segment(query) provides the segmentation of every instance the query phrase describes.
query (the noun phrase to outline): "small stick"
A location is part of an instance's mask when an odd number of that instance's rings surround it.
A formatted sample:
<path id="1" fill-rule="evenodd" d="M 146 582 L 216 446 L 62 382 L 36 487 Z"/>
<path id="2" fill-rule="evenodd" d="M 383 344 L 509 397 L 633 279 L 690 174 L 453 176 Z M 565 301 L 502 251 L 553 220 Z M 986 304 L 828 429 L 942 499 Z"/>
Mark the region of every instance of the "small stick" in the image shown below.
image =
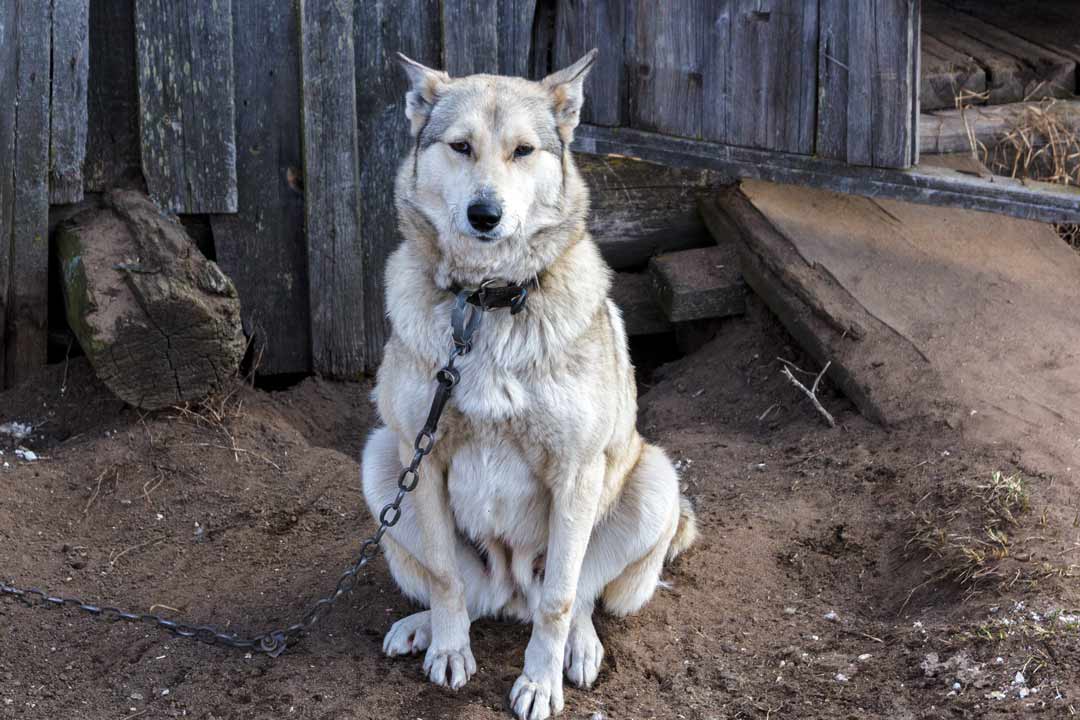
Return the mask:
<path id="1" fill-rule="evenodd" d="M 793 375 L 786 363 L 782 369 L 782 373 L 785 377 L 808 397 L 818 411 L 824 418 L 830 427 L 835 427 L 836 425 L 834 418 L 821 404 L 816 395 L 819 384 L 831 364 L 829 360 L 817 376 L 811 388 L 808 388 Z"/>
<path id="2" fill-rule="evenodd" d="M 108 468 L 100 473 L 96 480 L 96 485 L 95 489 L 83 510 L 83 515 L 85 518 L 99 494 L 104 476 L 108 473 Z"/>
<path id="3" fill-rule="evenodd" d="M 114 565 L 120 558 L 132 551 L 151 545 L 156 544 L 165 540 L 167 536 L 162 536 L 127 548 L 112 556 L 111 554 L 109 561 L 110 566 Z"/>

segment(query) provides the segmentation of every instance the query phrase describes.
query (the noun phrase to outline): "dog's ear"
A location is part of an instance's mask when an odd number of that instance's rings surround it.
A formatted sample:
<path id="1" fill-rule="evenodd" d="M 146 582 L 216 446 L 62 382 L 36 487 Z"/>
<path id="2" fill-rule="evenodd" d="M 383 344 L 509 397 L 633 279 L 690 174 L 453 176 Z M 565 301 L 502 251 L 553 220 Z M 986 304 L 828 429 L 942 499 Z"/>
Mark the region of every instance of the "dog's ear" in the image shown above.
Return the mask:
<path id="1" fill-rule="evenodd" d="M 399 63 L 404 69 L 410 82 L 410 88 L 406 93 L 406 116 L 410 121 L 412 135 L 417 135 L 425 123 L 438 96 L 450 81 L 449 75 L 445 72 L 429 68 L 411 59 L 399 52 L 396 56 Z"/>
<path id="2" fill-rule="evenodd" d="M 541 82 L 553 95 L 556 121 L 561 135 L 567 144 L 572 140 L 573 131 L 578 125 L 580 118 L 580 112 L 584 99 L 584 81 L 595 61 L 598 51 L 593 49 L 575 63 L 544 78 Z"/>

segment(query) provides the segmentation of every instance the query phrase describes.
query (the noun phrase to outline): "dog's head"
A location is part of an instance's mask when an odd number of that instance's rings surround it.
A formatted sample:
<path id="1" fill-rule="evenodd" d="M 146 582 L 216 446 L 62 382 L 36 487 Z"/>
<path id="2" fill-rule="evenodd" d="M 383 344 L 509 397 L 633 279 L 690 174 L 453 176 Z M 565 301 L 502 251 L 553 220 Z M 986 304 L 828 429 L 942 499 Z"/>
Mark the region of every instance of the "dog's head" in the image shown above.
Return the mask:
<path id="1" fill-rule="evenodd" d="M 597 52 L 593 51 L 572 65 L 537 82 L 511 77 L 480 75 L 455 78 L 398 55 L 411 83 L 406 95 L 406 109 L 415 148 L 398 179 L 399 206 L 404 214 L 418 212 L 434 230 L 439 251 L 450 266 L 446 271 L 460 282 L 476 282 L 484 276 L 520 281 L 542 270 L 550 250 L 546 231 L 583 217 L 587 196 L 568 151 L 584 100 L 583 84 Z"/>

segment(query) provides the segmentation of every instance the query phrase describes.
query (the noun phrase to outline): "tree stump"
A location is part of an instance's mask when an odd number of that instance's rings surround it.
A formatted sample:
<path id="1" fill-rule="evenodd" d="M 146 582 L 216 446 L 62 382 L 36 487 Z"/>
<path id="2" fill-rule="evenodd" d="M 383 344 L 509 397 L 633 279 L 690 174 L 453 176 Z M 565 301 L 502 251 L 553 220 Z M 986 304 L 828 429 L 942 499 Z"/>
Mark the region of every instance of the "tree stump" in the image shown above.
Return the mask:
<path id="1" fill-rule="evenodd" d="M 205 397 L 237 372 L 246 345 L 241 325 L 240 305 L 234 285 L 215 263 L 204 258 L 175 217 L 163 213 L 148 197 L 136 191 L 115 191 L 104 195 L 102 206 L 81 212 L 57 228 L 57 243 L 68 322 L 101 380 L 122 400 L 142 409 L 157 409 Z"/>

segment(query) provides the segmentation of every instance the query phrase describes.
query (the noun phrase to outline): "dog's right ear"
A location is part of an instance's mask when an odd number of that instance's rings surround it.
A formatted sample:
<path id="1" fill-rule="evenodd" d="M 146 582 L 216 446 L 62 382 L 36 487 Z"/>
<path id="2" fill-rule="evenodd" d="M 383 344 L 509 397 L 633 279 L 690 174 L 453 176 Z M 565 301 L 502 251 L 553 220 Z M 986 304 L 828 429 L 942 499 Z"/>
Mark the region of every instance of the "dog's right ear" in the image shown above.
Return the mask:
<path id="1" fill-rule="evenodd" d="M 411 59 L 399 52 L 396 59 L 407 73 L 411 88 L 406 92 L 406 116 L 410 120 L 412 136 L 416 136 L 424 125 L 439 94 L 450 83 L 450 76 L 445 72 L 429 68 Z"/>

